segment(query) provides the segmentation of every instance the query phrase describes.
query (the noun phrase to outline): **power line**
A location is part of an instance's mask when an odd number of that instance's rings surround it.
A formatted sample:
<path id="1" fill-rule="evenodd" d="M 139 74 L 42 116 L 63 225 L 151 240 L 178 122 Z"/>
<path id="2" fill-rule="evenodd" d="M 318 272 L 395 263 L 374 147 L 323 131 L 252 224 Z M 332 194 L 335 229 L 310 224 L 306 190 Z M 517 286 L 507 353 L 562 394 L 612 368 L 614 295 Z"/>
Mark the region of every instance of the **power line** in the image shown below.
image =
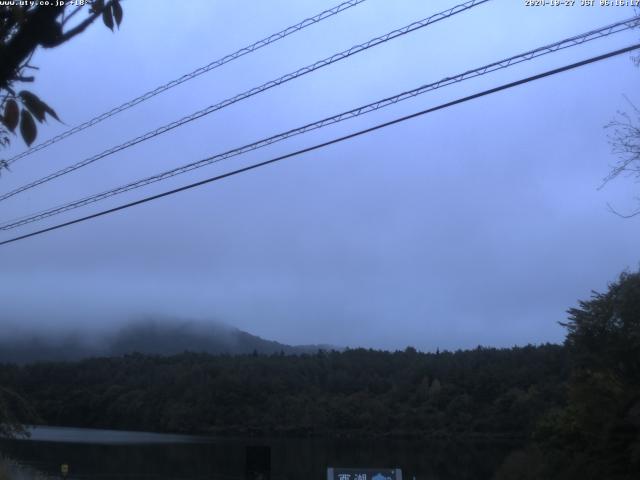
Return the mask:
<path id="1" fill-rule="evenodd" d="M 309 26 L 313 25 L 361 3 L 367 0 L 348 0 L 332 8 L 319 13 L 296 24 L 262 39 L 235 52 L 224 56 L 187 74 L 162 85 L 93 118 L 43 142 L 7 160 L 8 165 L 20 159 L 30 155 L 79 132 L 95 125 L 113 116 L 118 114 L 170 89 L 239 58 L 280 40 Z"/>
<path id="2" fill-rule="evenodd" d="M 31 223 L 120 194 L 184 173 L 246 153 L 301 134 L 368 113 L 440 88 L 515 65 L 541 56 L 636 27 L 640 22 L 640 17 L 634 17 L 629 19 L 578 35 L 474 69 L 392 96 L 300 127 L 277 134 L 237 148 L 148 177 L 123 185 L 119 187 L 13 220 L 7 221 L 0 225 L 0 229 L 5 231 Z"/>
<path id="3" fill-rule="evenodd" d="M 251 89 L 242 93 L 177 120 L 88 158 L 4 194 L 0 195 L 0 202 L 20 193 L 86 166 L 96 161 L 167 132 L 173 129 L 222 109 L 240 101 L 302 76 L 366 50 L 455 15 L 487 2 L 491 0 L 471 0 L 429 17 L 360 44 L 307 66 Z"/>
<path id="4" fill-rule="evenodd" d="M 496 87 L 405 116 L 365 129 L 268 160 L 219 175 L 171 190 L 86 216 L 0 242 L 0 246 L 18 241 L 102 216 L 168 196 L 245 172 L 278 162 L 282 160 L 320 149 L 335 144 L 393 125 L 430 113 L 447 108 L 508 89 L 570 70 L 630 52 L 640 48 L 640 43 L 581 61 Z"/>

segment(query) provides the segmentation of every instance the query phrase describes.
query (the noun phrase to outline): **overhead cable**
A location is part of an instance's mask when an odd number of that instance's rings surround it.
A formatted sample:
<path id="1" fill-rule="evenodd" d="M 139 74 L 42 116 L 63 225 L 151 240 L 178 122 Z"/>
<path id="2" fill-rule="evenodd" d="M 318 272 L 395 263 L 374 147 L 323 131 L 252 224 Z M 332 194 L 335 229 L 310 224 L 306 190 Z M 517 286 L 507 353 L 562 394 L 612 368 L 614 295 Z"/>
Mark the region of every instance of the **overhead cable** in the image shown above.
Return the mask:
<path id="1" fill-rule="evenodd" d="M 0 242 L 0 246 L 15 242 L 99 217 L 191 189 L 229 177 L 246 172 L 290 158 L 335 144 L 430 113 L 447 108 L 521 85 L 551 76 L 636 50 L 640 48 L 640 44 L 636 44 L 627 47 L 535 75 L 496 87 L 408 115 L 365 129 L 268 160 L 180 187 L 92 214 Z"/>
<path id="2" fill-rule="evenodd" d="M 166 91 L 250 53 L 276 42 L 305 28 L 318 23 L 343 11 L 362 3 L 367 0 L 348 0 L 332 8 L 319 13 L 298 23 L 227 55 L 164 84 L 93 118 L 63 132 L 5 161 L 10 165 L 18 160 L 50 146 L 62 140 L 114 116 Z"/>
<path id="3" fill-rule="evenodd" d="M 515 65 L 554 52 L 633 28 L 640 23 L 639 16 L 578 35 L 470 70 L 380 100 L 265 138 L 252 143 L 187 164 L 93 195 L 6 222 L 0 225 L 0 230 L 6 231 L 15 228 L 100 201 L 157 182 L 273 144 L 295 136 L 352 118 L 357 117 L 414 97 L 443 87 Z"/>
<path id="4" fill-rule="evenodd" d="M 486 3 L 491 0 L 471 0 L 424 19 L 395 30 L 348 49 L 256 87 L 218 103 L 210 106 L 118 145 L 55 172 L 32 182 L 0 195 L 0 202 L 20 193 L 67 174 L 93 163 L 99 160 L 150 139 L 248 98 L 322 68 L 384 43 L 448 18 L 482 4 Z"/>

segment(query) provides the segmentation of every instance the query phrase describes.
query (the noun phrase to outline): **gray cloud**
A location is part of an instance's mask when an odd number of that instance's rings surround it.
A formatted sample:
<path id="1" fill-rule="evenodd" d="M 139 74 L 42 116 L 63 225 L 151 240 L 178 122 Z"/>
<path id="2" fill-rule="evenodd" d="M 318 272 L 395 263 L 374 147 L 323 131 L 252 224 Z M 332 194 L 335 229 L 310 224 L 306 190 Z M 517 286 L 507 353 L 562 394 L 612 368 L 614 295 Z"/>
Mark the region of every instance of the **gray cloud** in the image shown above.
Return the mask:
<path id="1" fill-rule="evenodd" d="M 621 270 L 638 266 L 638 220 L 624 221 L 606 212 L 606 201 L 628 207 L 637 184 L 618 182 L 601 191 L 595 189 L 613 161 L 602 126 L 624 105 L 623 93 L 634 98 L 639 72 L 627 58 L 618 58 L 453 108 L 346 143 L 166 199 L 0 249 L 2 322 L 35 326 L 71 323 L 101 327 L 134 315 L 153 314 L 218 319 L 271 339 L 292 343 L 327 343 L 397 348 L 410 344 L 426 349 L 515 344 L 562 340 L 563 332 L 556 322 L 592 289 L 603 289 Z M 355 106 L 632 15 L 631 9 L 526 9 L 516 2 L 497 1 L 232 107 L 1 204 L 2 219 L 11 218 L 209 155 Z M 176 24 L 172 3 L 137 1 L 127 5 L 122 30 L 115 35 L 97 26 L 72 44 L 37 55 L 38 77 L 34 90 L 55 107 L 69 126 L 325 7 L 324 2 L 254 2 L 240 13 L 237 5 L 203 1 L 191 2 Z M 14 172 L 0 181 L 4 191 L 324 56 L 447 7 L 449 2 L 385 2 L 373 0 L 325 23 L 174 90 L 118 117 L 16 164 Z M 589 44 L 419 98 L 363 118 L 321 131 L 106 202 L 101 208 L 279 154 L 488 87 L 631 43 L 637 32 Z M 41 133 L 41 139 L 67 128 L 53 123 Z"/>

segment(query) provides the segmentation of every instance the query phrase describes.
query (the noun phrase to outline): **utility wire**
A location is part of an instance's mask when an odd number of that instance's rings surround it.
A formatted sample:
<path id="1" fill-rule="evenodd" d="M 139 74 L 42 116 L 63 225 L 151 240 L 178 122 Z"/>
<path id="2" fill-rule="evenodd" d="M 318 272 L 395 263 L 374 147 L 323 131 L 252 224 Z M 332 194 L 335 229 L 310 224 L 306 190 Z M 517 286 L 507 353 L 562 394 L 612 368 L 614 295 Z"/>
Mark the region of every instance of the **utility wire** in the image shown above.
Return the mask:
<path id="1" fill-rule="evenodd" d="M 150 139 L 245 99 L 297 78 L 371 48 L 412 32 L 470 9 L 476 6 L 486 3 L 491 0 L 469 0 L 469 1 L 405 26 L 336 54 L 256 87 L 242 93 L 177 120 L 88 158 L 4 194 L 0 195 L 0 201 L 5 200 L 13 196 L 83 167 L 103 158 Z"/>
<path id="2" fill-rule="evenodd" d="M 309 26 L 313 25 L 361 3 L 367 0 L 349 0 L 278 32 L 216 60 L 191 72 L 147 92 L 89 120 L 43 142 L 11 158 L 6 161 L 9 165 L 20 159 L 30 155 L 79 132 L 95 125 L 113 116 L 118 114 L 170 89 L 239 58 L 280 40 Z"/>
<path id="3" fill-rule="evenodd" d="M 514 65 L 554 52 L 636 27 L 640 22 L 639 16 L 578 35 L 471 70 L 392 96 L 315 122 L 262 139 L 252 143 L 163 172 L 112 189 L 61 205 L 5 222 L 0 225 L 0 230 L 6 231 L 30 223 L 34 222 L 132 190 L 184 173 L 246 153 L 298 135 L 371 112 L 437 89 Z"/>
<path id="4" fill-rule="evenodd" d="M 640 43 L 617 50 L 535 75 L 496 87 L 405 116 L 365 129 L 268 160 L 203 180 L 158 194 L 89 215 L 0 242 L 1 246 L 92 219 L 155 200 L 239 174 L 313 151 L 357 137 L 430 113 L 460 104 L 521 85 L 600 61 L 636 50 L 640 48 Z"/>

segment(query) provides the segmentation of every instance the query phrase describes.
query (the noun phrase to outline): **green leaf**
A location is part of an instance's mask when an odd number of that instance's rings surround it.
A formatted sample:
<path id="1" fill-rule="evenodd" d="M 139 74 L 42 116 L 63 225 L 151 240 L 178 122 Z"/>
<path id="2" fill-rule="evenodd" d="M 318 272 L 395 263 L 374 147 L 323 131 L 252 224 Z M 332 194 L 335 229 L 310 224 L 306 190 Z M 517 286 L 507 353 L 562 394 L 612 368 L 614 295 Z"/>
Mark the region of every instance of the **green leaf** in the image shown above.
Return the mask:
<path id="1" fill-rule="evenodd" d="M 45 119 L 46 105 L 34 94 L 28 91 L 22 90 L 24 91 L 19 92 L 19 96 L 26 107 L 37 119 L 40 123 Z"/>
<path id="2" fill-rule="evenodd" d="M 107 8 L 105 8 L 102 13 L 102 18 L 104 23 L 109 29 L 113 31 L 114 25 L 114 20 L 113 18 L 111 9 Z"/>
<path id="3" fill-rule="evenodd" d="M 55 119 L 60 122 L 61 121 L 58 116 L 54 109 L 53 109 L 47 104 L 43 101 L 42 100 L 42 104 L 45 110 L 45 112 Z"/>
<path id="4" fill-rule="evenodd" d="M 25 142 L 29 146 L 32 144 L 36 137 L 37 133 L 37 128 L 34 120 L 32 115 L 28 111 L 23 109 L 21 112 L 20 131 L 23 138 Z"/>
<path id="5" fill-rule="evenodd" d="M 45 114 L 48 114 L 57 120 L 60 121 L 60 120 L 56 112 L 47 104 L 34 94 L 28 91 L 22 90 L 19 95 L 25 105 L 34 116 L 41 122 L 45 120 Z"/>
<path id="6" fill-rule="evenodd" d="M 119 0 L 113 0 L 112 6 L 113 16 L 115 19 L 116 25 L 119 27 L 121 23 L 123 16 L 123 10 L 120 4 Z"/>
<path id="7" fill-rule="evenodd" d="M 18 124 L 19 116 L 19 109 L 18 105 L 16 101 L 11 99 L 6 102 L 5 108 L 3 122 L 8 129 L 13 132 Z"/>

